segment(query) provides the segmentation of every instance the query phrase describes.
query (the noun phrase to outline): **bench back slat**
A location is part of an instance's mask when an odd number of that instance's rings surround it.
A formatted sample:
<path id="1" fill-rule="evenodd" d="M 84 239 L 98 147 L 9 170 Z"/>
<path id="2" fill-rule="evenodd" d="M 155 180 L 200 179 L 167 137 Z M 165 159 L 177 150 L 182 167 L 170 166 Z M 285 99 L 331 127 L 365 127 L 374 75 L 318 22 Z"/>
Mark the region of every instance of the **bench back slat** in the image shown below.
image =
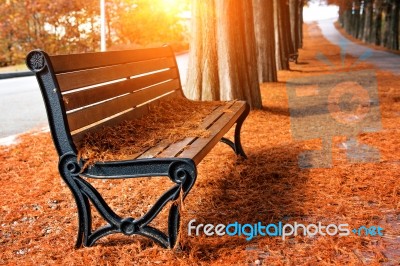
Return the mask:
<path id="1" fill-rule="evenodd" d="M 160 71 L 161 70 L 170 68 L 175 66 L 175 62 L 173 58 L 169 57 L 170 58 L 161 58 L 123 64 L 109 66 L 105 67 L 89 69 L 65 73 L 57 74 L 56 76 L 62 92 L 80 88 L 103 83 L 134 76 L 150 72 Z"/>
<path id="2" fill-rule="evenodd" d="M 63 95 L 66 109 L 68 111 L 83 107 L 103 101 L 142 89 L 158 83 L 164 82 L 173 79 L 178 79 L 179 77 L 178 71 L 176 68 L 172 68 L 165 71 L 159 72 L 144 76 L 128 79 L 113 83 L 91 88 L 85 90 L 81 90 L 66 94 Z"/>
<path id="3" fill-rule="evenodd" d="M 69 72 L 87 69 L 98 68 L 112 65 L 125 64 L 131 62 L 136 62 L 158 58 L 167 57 L 171 57 L 171 51 L 170 47 L 166 46 L 164 47 L 150 48 L 144 49 L 120 51 L 112 51 L 97 53 L 74 54 L 70 55 L 63 55 L 51 56 L 52 63 L 55 74 L 61 74 L 59 73 Z"/>
<path id="4" fill-rule="evenodd" d="M 179 80 L 175 79 L 141 90 L 104 102 L 100 104 L 90 106 L 76 111 L 67 115 L 70 130 L 73 131 L 82 127 L 89 125 L 106 118 L 112 116 L 149 101 L 156 97 L 178 89 L 180 88 Z"/>

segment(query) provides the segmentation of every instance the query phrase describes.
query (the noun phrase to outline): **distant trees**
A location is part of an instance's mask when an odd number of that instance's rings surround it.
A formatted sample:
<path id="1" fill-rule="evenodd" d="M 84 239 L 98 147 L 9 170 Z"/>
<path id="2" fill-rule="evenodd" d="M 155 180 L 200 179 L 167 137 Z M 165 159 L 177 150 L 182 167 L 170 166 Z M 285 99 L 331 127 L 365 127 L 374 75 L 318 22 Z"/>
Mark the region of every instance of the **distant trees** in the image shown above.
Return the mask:
<path id="1" fill-rule="evenodd" d="M 99 50 L 100 28 L 99 18 L 100 14 L 99 0 L 68 0 L 1 0 L 0 5 L 0 66 L 11 65 L 22 62 L 27 52 L 35 48 L 41 48 L 52 54 L 59 54 L 77 52 L 86 52 Z M 185 37 L 183 33 L 185 26 L 179 16 L 182 9 L 187 6 L 187 1 L 178 1 L 173 5 L 168 5 L 162 0 L 106 0 L 107 32 L 107 39 L 108 47 L 117 49 L 133 46 L 147 46 L 153 44 L 161 45 L 165 43 L 182 44 Z"/>
<path id="2" fill-rule="evenodd" d="M 10 65 L 21 62 L 29 50 L 35 48 L 42 48 L 47 50 L 52 53 L 63 53 L 71 51 L 92 51 L 97 48 L 97 44 L 99 40 L 97 28 L 98 0 L 92 0 L 83 1 L 75 0 L 66 1 L 56 0 L 42 0 L 30 1 L 9 0 L 0 2 L 0 66 Z"/>
<path id="3" fill-rule="evenodd" d="M 206 0 L 202 1 L 192 0 L 192 37 L 190 43 L 189 69 L 187 82 L 184 89 L 187 97 L 196 100 L 228 100 L 237 99 L 246 100 L 252 108 L 262 108 L 259 83 L 277 80 L 277 69 L 289 69 L 289 57 L 301 47 L 302 41 L 302 16 L 303 0 L 275 0 L 271 1 L 259 0 L 230 1 L 224 0 Z"/>
<path id="4" fill-rule="evenodd" d="M 339 23 L 349 34 L 365 42 L 371 43 L 389 48 L 389 49 L 398 50 L 400 49 L 399 29 L 400 25 L 400 2 L 397 0 L 329 0 L 329 3 L 336 4 L 339 6 Z"/>

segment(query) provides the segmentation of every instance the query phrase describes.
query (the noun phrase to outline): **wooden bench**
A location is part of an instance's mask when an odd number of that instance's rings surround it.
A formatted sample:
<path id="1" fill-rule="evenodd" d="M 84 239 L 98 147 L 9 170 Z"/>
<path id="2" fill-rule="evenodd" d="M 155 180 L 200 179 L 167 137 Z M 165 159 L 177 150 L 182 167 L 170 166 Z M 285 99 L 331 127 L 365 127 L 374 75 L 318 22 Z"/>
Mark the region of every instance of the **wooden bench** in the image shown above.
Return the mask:
<path id="1" fill-rule="evenodd" d="M 296 53 L 289 54 L 289 62 L 295 62 L 293 63 L 298 64 L 298 59 L 299 55 L 298 52 L 294 52 Z"/>
<path id="2" fill-rule="evenodd" d="M 172 49 L 167 46 L 158 48 L 50 56 L 42 50 L 31 51 L 26 58 L 27 67 L 35 73 L 42 93 L 48 117 L 50 130 L 59 158 L 59 173 L 70 189 L 76 201 L 79 220 L 78 233 L 76 247 L 91 246 L 101 237 L 115 233 L 122 233 L 126 235 L 138 234 L 149 238 L 166 248 L 172 248 L 177 240 L 180 219 L 178 199 L 186 196 L 194 184 L 197 176 L 196 166 L 220 140 L 232 147 L 236 154 L 246 157 L 240 142 L 240 129 L 249 112 L 249 106 L 243 101 L 226 102 L 211 112 L 202 122 L 201 126 L 211 132 L 208 138 L 186 138 L 175 143 L 162 142 L 130 160 L 100 162 L 96 162 L 89 167 L 83 167 L 86 161 L 79 158 L 77 152 L 78 142 L 85 133 L 103 129 L 105 125 L 113 125 L 128 119 L 136 119 L 147 115 L 151 106 L 164 100 L 176 97 L 184 97 L 181 86 L 178 68 Z M 151 176 L 167 176 L 175 184 L 161 196 L 145 215 L 139 218 L 121 217 L 112 210 L 97 190 L 88 182 L 88 178 L 105 179 L 116 179 L 146 177 Z M 172 202 L 169 213 L 167 234 L 149 225 L 168 202 Z M 90 203 L 96 208 L 108 225 L 92 231 L 92 217 Z M 233 142 L 223 136 L 236 124 Z"/>

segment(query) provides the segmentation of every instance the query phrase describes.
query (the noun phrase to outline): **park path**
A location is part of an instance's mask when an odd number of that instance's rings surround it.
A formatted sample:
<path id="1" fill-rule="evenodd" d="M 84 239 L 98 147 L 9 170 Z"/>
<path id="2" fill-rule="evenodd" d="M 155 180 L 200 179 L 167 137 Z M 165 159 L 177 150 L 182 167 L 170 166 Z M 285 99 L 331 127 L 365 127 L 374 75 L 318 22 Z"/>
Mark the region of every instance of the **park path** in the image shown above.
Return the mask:
<path id="1" fill-rule="evenodd" d="M 329 19 L 321 20 L 317 21 L 319 27 L 324 37 L 332 43 L 341 47 L 343 56 L 346 54 L 349 54 L 359 60 L 365 61 L 374 65 L 379 69 L 385 71 L 389 71 L 396 75 L 400 75 L 400 55 L 384 51 L 377 50 L 369 48 L 365 46 L 357 44 L 344 37 L 335 27 L 336 18 L 331 18 Z"/>

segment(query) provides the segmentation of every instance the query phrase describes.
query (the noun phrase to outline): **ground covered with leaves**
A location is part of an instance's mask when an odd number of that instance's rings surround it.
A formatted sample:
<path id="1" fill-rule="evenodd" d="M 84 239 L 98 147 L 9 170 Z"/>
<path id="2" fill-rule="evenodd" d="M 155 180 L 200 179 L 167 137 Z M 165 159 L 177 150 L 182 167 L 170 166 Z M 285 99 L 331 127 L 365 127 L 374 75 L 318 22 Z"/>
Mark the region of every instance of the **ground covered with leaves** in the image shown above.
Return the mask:
<path id="1" fill-rule="evenodd" d="M 341 60 L 340 49 L 325 40 L 315 24 L 307 25 L 304 47 L 300 52 L 299 64 L 291 66 L 293 71 L 280 71 L 278 83 L 262 84 L 263 109 L 251 112 L 242 129 L 242 143 L 249 158 L 245 160 L 237 159 L 229 147 L 220 142 L 198 167 L 198 177 L 195 185 L 185 202 L 182 217 L 181 246 L 173 250 L 164 250 L 148 240 L 137 236 L 128 237 L 120 235 L 106 237 L 90 248 L 74 249 L 77 226 L 76 207 L 70 192 L 57 173 L 57 158 L 49 133 L 27 134 L 20 137 L 18 144 L 0 147 L 0 183 L 2 198 L 0 213 L 0 264 L 49 265 L 266 265 L 397 265 L 400 260 L 400 90 L 398 86 L 400 77 L 380 71 L 365 63 L 354 64 L 357 60 L 351 57 Z M 378 101 L 370 101 L 370 107 L 379 112 L 374 129 L 341 133 L 328 118 L 333 115 L 326 110 L 335 110 L 335 99 L 331 99 L 331 109 L 318 97 L 301 105 L 298 109 L 311 104 L 312 109 L 294 110 L 297 102 L 288 92 L 298 79 L 322 80 L 350 73 L 356 77 L 360 70 L 373 72 L 371 84 L 377 84 Z M 348 236 L 293 236 L 288 238 L 259 236 L 247 242 L 244 236 L 189 236 L 187 232 L 188 221 L 196 218 L 196 223 L 223 224 L 234 223 L 274 223 L 335 224 L 346 223 L 351 229 L 363 226 L 379 226 L 384 229 L 383 236 L 366 236 L 352 233 Z M 93 185 L 98 188 L 115 211 L 122 216 L 139 217 L 172 184 L 165 178 L 145 178 L 132 180 L 94 181 Z M 342 113 L 345 117 L 336 116 L 336 121 L 363 118 L 364 109 L 357 109 L 353 118 L 349 113 Z M 152 224 L 165 230 L 167 213 L 163 212 Z M 315 95 L 316 89 L 311 86 L 298 91 L 297 96 Z M 297 126 L 303 122 L 318 126 L 315 131 Z M 333 67 L 317 59 L 320 52 L 332 63 Z M 94 227 L 104 224 L 96 215 Z M 306 157 L 314 151 L 314 158 Z"/>

